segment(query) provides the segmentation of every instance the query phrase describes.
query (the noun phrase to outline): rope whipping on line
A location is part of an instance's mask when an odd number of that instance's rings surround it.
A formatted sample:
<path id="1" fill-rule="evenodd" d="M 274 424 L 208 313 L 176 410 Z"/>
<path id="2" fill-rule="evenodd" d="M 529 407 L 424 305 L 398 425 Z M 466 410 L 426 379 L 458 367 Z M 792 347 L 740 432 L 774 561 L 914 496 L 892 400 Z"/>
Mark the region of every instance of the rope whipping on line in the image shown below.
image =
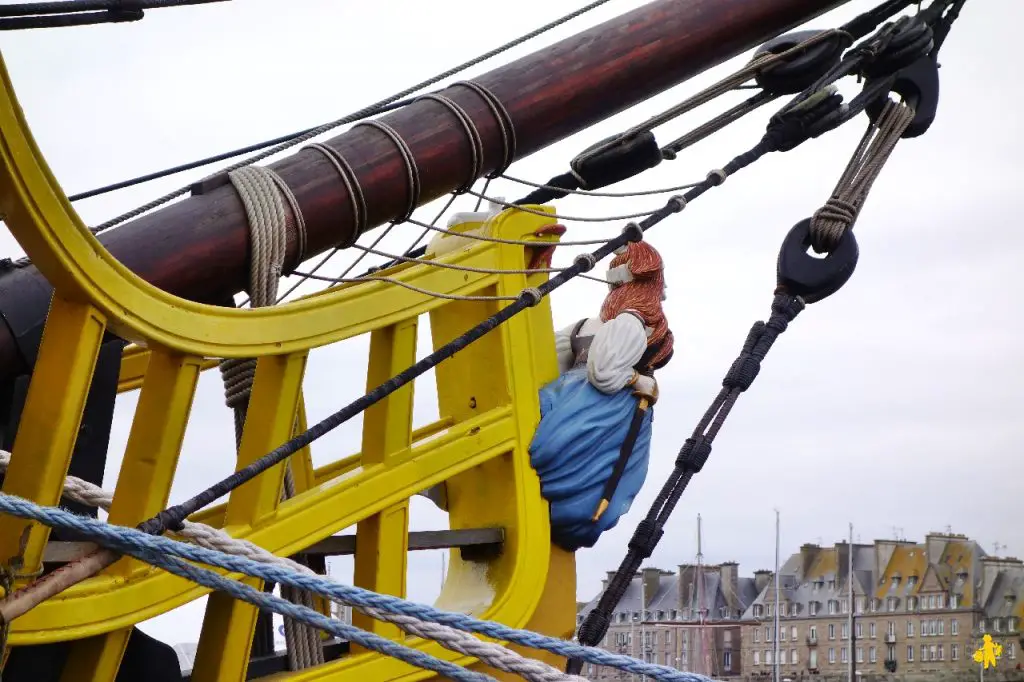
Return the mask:
<path id="1" fill-rule="evenodd" d="M 572 194 L 609 197 L 630 197 L 675 192 L 692 188 L 694 183 L 656 190 L 614 193 L 594 191 L 643 173 L 666 159 L 674 159 L 684 149 L 782 95 L 798 93 L 834 67 L 845 48 L 877 27 L 881 23 L 912 4 L 917 0 L 888 0 L 837 29 L 821 32 L 803 31 L 778 37 L 762 46 L 746 66 L 691 97 L 623 133 L 608 138 L 587 149 L 570 163 L 570 172 L 553 178 L 544 184 L 521 180 L 503 173 L 490 175 L 482 193 L 470 192 L 478 198 L 477 207 L 485 199 L 496 201 L 486 194 L 490 181 L 496 177 L 534 187 L 535 191 L 516 201 L 503 205 L 520 207 L 524 204 L 541 204 Z M 752 78 L 762 91 L 746 101 L 664 147 L 659 147 L 651 130 L 733 90 L 745 89 Z M 425 247 L 417 247 L 422 237 L 403 253 L 403 257 L 422 257 L 426 251 Z M 366 275 L 397 265 L 401 260 L 393 260 L 367 270 Z"/>
<path id="2" fill-rule="evenodd" d="M 472 635 L 448 626 L 421 620 L 415 617 L 365 606 L 353 606 L 376 619 L 394 623 L 410 634 L 437 641 L 447 648 L 476 658 L 496 668 L 521 675 L 530 680 L 579 680 L 541 661 L 524 657 L 499 645 L 482 641 Z M 279 557 L 248 541 L 234 538 L 224 531 L 204 524 L 185 521 L 179 535 L 201 547 L 244 557 L 265 564 L 270 564 L 305 575 L 318 575 L 307 566 L 286 557 Z M 64 486 L 64 497 L 69 500 L 84 503 L 107 510 L 112 506 L 113 494 L 77 477 L 68 476 Z M 10 460 L 10 454 L 0 449 L 0 473 L 5 472 Z"/>
<path id="3" fill-rule="evenodd" d="M 710 455 L 714 439 L 741 393 L 747 390 L 759 372 L 761 362 L 777 338 L 808 303 L 819 301 L 837 291 L 851 276 L 858 260 L 858 247 L 851 231 L 868 192 L 899 139 L 924 134 L 935 116 L 938 97 L 938 43 L 932 39 L 937 34 L 944 39 L 964 2 L 938 1 L 914 17 L 905 17 L 881 30 L 832 71 L 783 108 L 778 117 L 794 112 L 807 93 L 846 74 L 868 72 L 864 90 L 846 107 L 833 110 L 807 132 L 815 135 L 820 127 L 831 128 L 851 119 L 857 112 L 867 109 L 872 121 L 829 200 L 811 217 L 795 225 L 784 240 L 777 266 L 779 283 L 767 322 L 757 322 L 750 331 L 741 352 L 723 380 L 721 390 L 679 452 L 674 467 L 645 518 L 641 520 L 628 543 L 628 552 L 597 603 L 578 628 L 577 640 L 584 645 L 600 642 L 609 628 L 611 614 L 643 561 L 651 556 L 663 534 L 665 525 L 691 478 L 702 469 Z M 894 88 L 916 94 L 912 104 L 892 102 L 887 95 Z M 569 660 L 566 670 L 574 675 L 582 669 L 582 660 Z M 808 247 L 828 256 L 816 260 L 807 254 Z"/>
<path id="4" fill-rule="evenodd" d="M 277 464 L 436 366 L 529 307 L 579 274 L 591 270 L 596 263 L 630 241 L 639 241 L 646 230 L 685 208 L 687 204 L 723 182 L 728 177 L 772 151 L 782 151 L 794 148 L 809 138 L 808 128 L 841 106 L 842 96 L 833 94 L 811 106 L 794 108 L 771 122 L 766 133 L 757 145 L 732 160 L 723 168 L 712 171 L 704 181 L 681 196 L 672 197 L 663 208 L 638 223 L 629 223 L 619 235 L 607 241 L 592 252 L 578 255 L 572 265 L 535 288 L 524 289 L 516 299 L 488 318 L 366 394 L 255 461 L 182 503 L 166 509 L 138 526 L 143 532 L 158 535 L 168 530 L 177 530 L 187 517 Z M 93 575 L 117 560 L 117 554 L 109 550 L 99 550 L 63 567 L 60 572 L 46 575 L 0 601 L 0 619 L 7 624 L 44 600 Z"/>

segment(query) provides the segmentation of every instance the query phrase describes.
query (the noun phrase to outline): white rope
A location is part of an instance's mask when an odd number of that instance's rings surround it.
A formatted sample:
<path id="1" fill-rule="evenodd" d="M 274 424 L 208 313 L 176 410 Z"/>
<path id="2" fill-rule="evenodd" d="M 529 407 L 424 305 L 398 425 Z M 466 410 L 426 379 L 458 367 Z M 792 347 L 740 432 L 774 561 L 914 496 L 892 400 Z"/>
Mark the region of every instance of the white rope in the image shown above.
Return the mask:
<path id="1" fill-rule="evenodd" d="M 587 682 L 586 678 L 565 673 L 541 661 L 522 656 L 498 644 L 481 641 L 472 635 L 444 625 L 423 621 L 411 616 L 390 613 L 372 608 L 356 607 L 374 619 L 394 623 L 407 633 L 437 642 L 449 649 L 476 658 L 495 668 L 521 676 L 532 682 Z M 177 534 L 205 548 L 247 558 L 265 564 L 272 564 L 300 573 L 315 575 L 313 569 L 286 557 L 279 557 L 247 540 L 234 538 L 224 531 L 201 523 L 185 521 Z M 66 476 L 63 495 L 69 500 L 109 511 L 114 495 L 91 483 L 73 476 Z M 9 452 L 0 450 L 0 475 L 6 472 L 11 456 Z"/>
<path id="2" fill-rule="evenodd" d="M 244 206 L 248 221 L 250 237 L 250 263 L 249 288 L 251 308 L 275 305 L 286 254 L 288 226 L 285 200 L 289 204 L 300 236 L 298 250 L 305 251 L 304 221 L 295 198 L 281 178 L 271 169 L 257 166 L 247 166 L 231 171 L 228 176 Z M 234 411 L 235 420 L 236 444 L 240 445 L 246 411 L 256 369 L 256 360 L 252 358 L 226 359 L 220 363 L 226 402 Z M 325 663 L 322 642 L 316 630 L 286 617 L 284 621 L 286 648 L 291 670 L 300 670 Z M 313 608 L 313 595 L 300 590 L 282 587 L 281 596 L 291 602 Z M 287 499 L 294 495 L 294 483 L 290 463 L 285 469 L 285 489 L 282 498 Z"/>

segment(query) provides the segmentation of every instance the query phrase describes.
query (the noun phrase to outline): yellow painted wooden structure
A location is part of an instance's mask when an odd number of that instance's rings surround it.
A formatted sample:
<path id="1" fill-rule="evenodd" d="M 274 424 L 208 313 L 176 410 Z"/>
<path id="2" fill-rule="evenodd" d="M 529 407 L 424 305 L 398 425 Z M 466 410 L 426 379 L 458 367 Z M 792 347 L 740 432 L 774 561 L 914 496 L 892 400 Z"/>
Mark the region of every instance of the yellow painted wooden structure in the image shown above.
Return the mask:
<path id="1" fill-rule="evenodd" d="M 420 321 L 426 316 L 436 348 L 506 305 L 505 301 L 448 301 L 382 282 L 342 285 L 286 305 L 245 311 L 188 302 L 150 286 L 111 257 L 78 218 L 32 140 L 4 65 L 0 62 L 0 212 L 12 233 L 55 290 L 3 491 L 50 506 L 58 502 L 104 330 L 109 330 L 133 342 L 123 355 L 119 389 L 141 391 L 110 511 L 110 522 L 133 526 L 166 506 L 200 372 L 217 364 L 213 358 L 259 357 L 238 466 L 251 462 L 306 426 L 301 384 L 310 350 L 362 334 L 370 334 L 369 389 L 413 362 Z M 283 464 L 276 466 L 194 517 L 282 555 L 291 555 L 353 524 L 357 524 L 356 584 L 383 592 L 404 594 L 410 495 L 445 481 L 451 528 L 504 527 L 506 540 L 500 556 L 471 566 L 454 551 L 438 606 L 557 636 L 571 636 L 575 618 L 574 557 L 550 546 L 548 513 L 526 451 L 539 417 L 538 388 L 557 374 L 551 315 L 546 299 L 435 368 L 440 421 L 412 430 L 412 384 L 396 392 L 365 414 L 361 451 L 314 470 L 308 448 L 291 458 L 298 494 L 282 503 Z M 14 621 L 9 638 L 10 646 L 76 640 L 63 678 L 67 681 L 113 682 L 132 626 L 207 594 L 207 590 L 134 561 L 124 560 Z M 192 679 L 198 682 L 242 682 L 257 614 L 253 608 L 216 593 L 209 599 Z M 545 280 L 547 274 L 483 274 L 406 263 L 387 274 L 426 290 L 459 295 L 510 296 Z M 293 680 L 414 680 L 434 675 L 375 653 L 359 651 L 312 669 L 273 676 Z M 24 582 L 38 571 L 49 533 L 40 525 L 0 515 L 0 560 Z M 439 261 L 490 269 L 523 269 L 533 247 L 479 242 L 438 256 Z M 549 244 L 557 238 L 534 234 L 552 218 L 507 210 L 489 222 L 493 236 Z M 474 660 L 379 623 L 356 619 L 360 625 L 460 665 L 479 666 Z"/>

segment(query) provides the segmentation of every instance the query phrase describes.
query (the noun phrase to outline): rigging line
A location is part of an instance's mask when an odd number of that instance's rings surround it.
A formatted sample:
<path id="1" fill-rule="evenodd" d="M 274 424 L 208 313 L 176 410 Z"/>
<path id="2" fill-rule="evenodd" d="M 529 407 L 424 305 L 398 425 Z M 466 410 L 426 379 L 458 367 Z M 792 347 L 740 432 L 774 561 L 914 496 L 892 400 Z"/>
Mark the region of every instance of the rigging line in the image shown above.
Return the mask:
<path id="1" fill-rule="evenodd" d="M 654 209 L 635 213 L 603 217 L 581 216 L 569 216 L 546 212 L 487 196 L 468 189 L 466 193 L 487 200 L 494 204 L 541 216 L 572 222 L 609 222 L 648 217 L 661 209 Z"/>
<path id="2" fill-rule="evenodd" d="M 496 237 L 470 232 L 460 232 L 450 229 L 433 226 L 411 219 L 407 222 L 412 224 L 425 227 L 428 231 L 435 231 L 439 233 L 475 240 L 496 243 L 527 246 L 536 246 L 549 243 L 534 240 L 520 240 Z M 567 240 L 550 243 L 560 246 L 592 246 L 606 243 L 610 237 L 585 240 Z M 552 214 L 543 214 L 547 217 Z M 513 207 L 518 209 L 521 207 Z"/>
<path id="3" fill-rule="evenodd" d="M 6 493 L 0 493 L 0 512 L 35 521 L 59 530 L 65 529 L 120 552 L 179 575 L 189 580 L 245 600 L 261 593 L 246 585 L 190 563 L 202 564 L 317 593 L 331 600 L 415 617 L 420 620 L 445 625 L 466 632 L 482 634 L 494 640 L 512 642 L 528 648 L 544 650 L 563 656 L 578 656 L 597 665 L 612 667 L 665 682 L 711 682 L 708 678 L 575 643 L 471 616 L 336 582 L 324 576 L 296 572 L 277 563 L 261 562 L 243 555 L 235 555 L 159 536 L 152 536 L 135 529 L 114 525 L 88 517 L 78 516 L 57 507 L 43 507 L 32 502 Z M 311 625 L 335 634 L 341 629 L 381 646 L 390 645 L 382 652 L 399 658 L 410 653 L 403 645 L 331 619 L 317 612 L 304 611 L 275 597 L 273 601 L 261 599 L 258 606 L 272 610 L 276 607 L 288 609 L 288 613 L 311 619 Z M 421 661 L 432 663 L 437 660 L 425 652 L 411 650 L 422 656 Z M 482 674 L 459 668 L 463 676 Z"/>
<path id="4" fill-rule="evenodd" d="M 229 172 L 245 165 L 250 165 L 314 137 L 346 124 L 361 120 L 378 113 L 379 109 L 511 49 L 611 1 L 612 0 L 596 0 L 576 10 L 461 64 L 392 95 L 376 103 L 344 117 L 308 130 L 298 136 L 267 149 L 243 161 L 238 162 L 220 171 L 220 173 Z M 190 186 L 185 186 L 89 229 L 96 234 L 145 213 L 185 194 L 190 190 Z"/>
<path id="5" fill-rule="evenodd" d="M 434 260 L 401 256 L 380 251 L 372 248 L 357 245 L 353 247 L 366 253 L 403 262 L 459 271 L 501 275 L 526 274 L 550 274 L 560 272 L 565 268 L 506 269 L 486 268 L 471 266 L 466 266 Z"/>
<path id="6" fill-rule="evenodd" d="M 538 682 L 566 679 L 564 673 L 538 660 L 524 657 L 497 644 L 483 642 L 474 636 L 451 627 L 418 619 L 412 616 L 392 613 L 374 608 L 356 605 L 357 609 L 378 620 L 394 623 L 410 634 L 434 640 L 451 650 L 477 657 L 493 666 L 508 672 L 517 672 L 528 679 Z M 318 575 L 310 567 L 287 557 L 280 557 L 248 541 L 235 538 L 223 530 L 200 523 L 185 522 L 179 536 L 207 549 L 245 557 L 264 564 L 272 564 L 299 574 Z M 63 497 L 67 500 L 101 508 L 108 512 L 113 502 L 113 493 L 77 477 L 68 475 L 65 479 Z M 6 473 L 11 454 L 0 449 L 0 474 Z M 340 601 L 332 603 L 346 604 Z"/>
<path id="7" fill-rule="evenodd" d="M 549 185 L 542 184 L 502 174 L 501 178 L 516 183 L 540 189 L 546 189 L 584 196 L 614 198 L 624 198 L 674 193 L 694 187 L 700 183 L 690 183 L 671 187 L 649 190 L 640 190 L 628 192 L 607 192 L 570 189 Z"/>
<path id="8" fill-rule="evenodd" d="M 711 171 L 704 182 L 680 196 L 672 196 L 661 209 L 637 223 L 629 222 L 620 235 L 609 240 L 592 252 L 577 255 L 574 264 L 536 287 L 523 290 L 516 300 L 372 390 L 246 466 L 183 502 L 165 509 L 138 526 L 144 532 L 160 536 L 167 529 L 176 529 L 189 516 L 294 454 L 459 352 L 521 312 L 540 303 L 543 298 L 581 273 L 590 271 L 598 262 L 629 242 L 642 240 L 644 232 L 686 207 L 687 203 L 698 198 L 714 187 L 722 185 L 727 178 L 773 151 L 790 151 L 810 138 L 806 132 L 812 119 L 827 115 L 840 98 L 834 97 L 832 101 L 773 117 L 761 139 L 754 147 L 734 158 L 724 168 Z M 118 559 L 112 552 L 97 551 L 70 564 L 59 574 L 52 573 L 38 579 L 25 588 L 0 600 L 0 614 L 4 622 L 9 622 L 48 598 L 61 592 L 70 584 L 59 576 L 75 573 L 78 582 L 102 570 Z"/>
<path id="9" fill-rule="evenodd" d="M 304 276 L 312 280 L 322 281 L 334 284 L 355 284 L 378 281 L 392 284 L 435 298 L 457 301 L 515 301 L 519 299 L 520 295 L 512 296 L 468 295 L 449 294 L 421 288 L 394 277 L 371 275 L 353 278 L 332 277 L 307 273 L 296 273 Z"/>

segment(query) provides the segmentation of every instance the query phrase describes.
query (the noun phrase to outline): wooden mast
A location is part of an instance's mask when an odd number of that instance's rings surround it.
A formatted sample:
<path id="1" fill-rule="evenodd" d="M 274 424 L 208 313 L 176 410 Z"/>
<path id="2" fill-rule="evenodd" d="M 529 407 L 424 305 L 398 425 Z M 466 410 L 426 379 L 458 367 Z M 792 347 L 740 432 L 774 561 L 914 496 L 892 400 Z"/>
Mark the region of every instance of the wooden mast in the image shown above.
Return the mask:
<path id="1" fill-rule="evenodd" d="M 508 113 L 515 132 L 515 159 L 524 157 L 650 97 L 849 0 L 658 0 L 473 79 L 496 97 Z M 248 228 L 243 207 L 231 185 L 213 183 L 204 192 L 103 233 L 99 239 L 115 257 L 147 281 L 173 294 L 200 302 L 217 303 L 244 289 L 248 280 Z M 462 187 L 472 173 L 471 148 L 465 130 L 453 114 L 438 102 L 423 100 L 378 119 L 390 125 L 409 146 L 420 174 L 419 205 Z M 305 150 L 270 165 L 294 191 L 307 224 L 306 258 L 350 240 L 355 229 L 351 199 L 334 165 L 320 152 Z M 325 142 L 351 164 L 366 199 L 368 229 L 402 215 L 410 198 L 407 167 L 396 144 L 377 128 L 357 127 Z M 50 287 L 34 266 L 0 275 L 0 310 L 8 324 L 0 324 L 0 381 L 25 371 L 49 303 Z M 483 141 L 485 174 L 501 166 L 504 152 L 501 129 L 487 102 L 470 88 L 455 85 L 442 91 L 470 115 Z M 289 234 L 286 267 L 295 266 L 296 240 Z"/>

